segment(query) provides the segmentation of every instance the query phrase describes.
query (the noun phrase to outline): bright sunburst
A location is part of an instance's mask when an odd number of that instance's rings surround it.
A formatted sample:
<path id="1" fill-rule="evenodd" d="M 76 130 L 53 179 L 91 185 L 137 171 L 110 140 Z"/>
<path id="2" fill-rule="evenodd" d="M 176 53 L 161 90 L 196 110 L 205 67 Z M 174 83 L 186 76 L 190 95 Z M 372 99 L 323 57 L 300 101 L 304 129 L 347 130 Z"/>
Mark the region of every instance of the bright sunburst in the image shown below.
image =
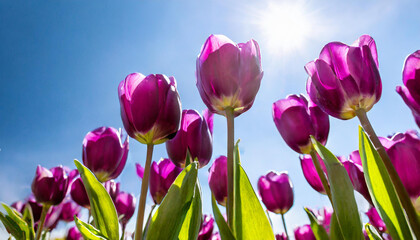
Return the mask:
<path id="1" fill-rule="evenodd" d="M 295 2 L 289 1 L 281 3 L 269 3 L 266 10 L 258 14 L 257 23 L 262 31 L 264 38 L 264 40 L 271 51 L 283 54 L 301 50 L 314 32 L 315 22 L 316 20 L 305 7 L 303 3 L 299 1 Z"/>

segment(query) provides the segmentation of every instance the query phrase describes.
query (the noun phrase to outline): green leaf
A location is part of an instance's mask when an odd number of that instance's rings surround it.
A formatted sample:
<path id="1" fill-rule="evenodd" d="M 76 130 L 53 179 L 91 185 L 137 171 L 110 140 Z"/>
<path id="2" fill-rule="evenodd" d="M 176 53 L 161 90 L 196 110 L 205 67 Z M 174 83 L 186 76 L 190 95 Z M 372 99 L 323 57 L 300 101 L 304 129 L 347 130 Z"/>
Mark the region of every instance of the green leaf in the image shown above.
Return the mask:
<path id="1" fill-rule="evenodd" d="M 25 232 L 21 230 L 18 224 L 12 220 L 9 216 L 5 215 L 1 212 L 0 213 L 0 219 L 7 231 L 13 236 L 17 239 L 25 239 Z"/>
<path id="2" fill-rule="evenodd" d="M 159 240 L 163 239 L 168 240 L 196 239 L 197 238 L 201 222 L 201 194 L 197 179 L 198 167 L 198 162 L 193 162 L 182 171 L 171 186 L 161 204 L 154 214 L 151 220 L 146 237 L 147 240 Z"/>
<path id="3" fill-rule="evenodd" d="M 30 205 L 31 204 L 26 204 L 24 208 L 23 219 L 27 224 L 29 233 L 29 239 L 33 239 L 35 238 L 34 225 L 34 221 L 33 216 L 32 209 Z"/>
<path id="4" fill-rule="evenodd" d="M 93 226 L 80 220 L 77 216 L 74 217 L 76 225 L 81 234 L 83 235 L 84 239 L 95 240 L 105 240 L 109 239 L 107 238 L 97 229 Z"/>
<path id="5" fill-rule="evenodd" d="M 384 239 L 380 236 L 379 232 L 370 224 L 368 222 L 365 226 L 366 231 L 370 240 L 382 240 Z"/>
<path id="6" fill-rule="evenodd" d="M 332 203 L 342 234 L 348 239 L 365 239 L 362 230 L 362 225 L 354 195 L 354 189 L 345 167 L 342 164 L 332 153 L 314 138 L 311 135 L 312 142 L 316 150 L 323 160 L 326 167 L 329 181 L 330 182 Z"/>
<path id="7" fill-rule="evenodd" d="M 246 173 L 240 164 L 240 160 L 238 142 L 236 142 L 234 150 L 234 163 L 236 167 L 235 172 L 236 177 L 234 185 L 234 228 L 233 232 L 237 240 L 238 239 L 275 239 L 269 220 L 257 196 L 254 191 Z"/>
<path id="8" fill-rule="evenodd" d="M 329 240 L 328 234 L 322 225 L 320 225 L 316 217 L 313 213 L 312 211 L 305 207 L 306 208 L 304 208 L 310 220 L 310 225 L 313 232 L 317 240 Z"/>
<path id="9" fill-rule="evenodd" d="M 22 237 L 19 239 L 30 239 L 30 232 L 28 226 L 28 225 L 22 218 L 19 212 L 18 212 L 14 209 L 10 207 L 6 204 L 2 203 L 3 208 L 6 210 L 7 214 L 5 217 L 9 222 L 13 222 L 14 229 L 16 229 L 16 225 L 17 225 L 19 230 L 17 231 L 21 231 L 21 234 L 16 232 L 12 233 L 12 235 L 16 234 Z"/>
<path id="10" fill-rule="evenodd" d="M 119 240 L 119 226 L 117 213 L 114 205 L 111 198 L 106 190 L 102 184 L 100 183 L 92 172 L 78 161 L 74 160 L 76 166 L 80 174 L 85 188 L 89 198 L 91 209 L 92 216 L 93 216 L 95 225 L 104 236 L 111 240 Z"/>
<path id="11" fill-rule="evenodd" d="M 235 238 L 232 232 L 226 222 L 217 205 L 214 195 L 212 193 L 212 206 L 214 217 L 218 227 L 221 238 L 221 239 L 226 240 L 235 240 Z"/>
<path id="12" fill-rule="evenodd" d="M 367 185 L 375 207 L 386 225 L 390 235 L 395 240 L 401 239 L 408 240 L 413 239 L 401 205 L 393 185 L 383 162 L 380 156 L 377 152 L 361 127 L 359 127 L 359 150 Z"/>
<path id="13" fill-rule="evenodd" d="M 344 238 L 341 231 L 335 212 L 334 211 L 331 217 L 330 232 L 330 236 L 331 240 L 344 240 Z"/>

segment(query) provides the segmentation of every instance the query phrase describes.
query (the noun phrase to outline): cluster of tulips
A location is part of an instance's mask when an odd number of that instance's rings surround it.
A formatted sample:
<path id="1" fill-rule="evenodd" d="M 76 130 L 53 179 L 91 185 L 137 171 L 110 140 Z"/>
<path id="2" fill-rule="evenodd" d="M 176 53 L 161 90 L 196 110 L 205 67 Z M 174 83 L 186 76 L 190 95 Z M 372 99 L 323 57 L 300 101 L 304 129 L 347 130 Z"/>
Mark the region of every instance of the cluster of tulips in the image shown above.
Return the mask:
<path id="1" fill-rule="evenodd" d="M 191 239 L 208 240 L 289 239 L 284 216 L 293 205 L 293 186 L 287 172 L 271 171 L 258 179 L 258 198 L 241 164 L 238 147 L 234 134 L 234 119 L 252 107 L 263 76 L 259 46 L 255 40 L 237 44 L 223 35 L 211 35 L 204 44 L 196 62 L 197 88 L 207 109 L 201 114 L 195 110 L 182 110 L 175 78 L 159 74 L 143 75 L 139 73 L 129 74 L 118 86 L 122 122 L 128 137 L 113 127 L 100 127 L 88 133 L 83 141 L 83 164 L 75 160 L 76 169 L 58 166 L 49 170 L 38 165 L 32 185 L 32 194 L 24 201 L 19 201 L 9 206 L 3 203 L 6 213 L 0 213 L 0 218 L 9 233 L 17 239 L 46 239 L 59 221 L 75 222 L 75 226 L 68 230 L 67 239 L 102 239 L 116 240 L 131 237 L 135 239 Z M 294 236 L 296 240 L 353 239 L 420 239 L 419 211 L 414 207 L 420 205 L 420 136 L 413 130 L 387 137 L 377 137 L 366 114 L 381 97 L 382 86 L 378 68 L 378 56 L 375 42 L 369 35 L 363 35 L 351 46 L 338 42 L 330 42 L 322 49 L 319 58 L 304 66 L 308 74 L 307 89 L 309 97 L 302 95 L 291 95 L 274 103 L 272 109 L 274 123 L 287 145 L 299 154 L 302 170 L 306 179 L 312 188 L 328 197 L 332 206 L 316 209 L 305 208 L 311 224 L 294 228 Z M 333 155 L 325 146 L 329 132 L 329 116 L 345 120 L 357 117 L 360 121 L 360 148 L 350 154 L 349 158 Z M 227 152 L 214 160 L 209 170 L 208 183 L 212 193 L 213 216 L 202 214 L 201 187 L 196 173 L 209 163 L 213 154 L 213 113 L 227 117 Z M 136 170 L 141 182 L 139 204 L 133 194 L 120 191 L 120 183 L 114 182 L 124 169 L 129 151 L 128 136 L 148 146 L 145 165 L 136 164 Z M 403 85 L 396 88 L 412 112 L 420 128 L 420 50 L 406 58 L 403 73 Z M 370 221 L 363 226 L 354 195 L 354 190 L 360 193 L 370 205 L 367 215 Z M 260 199 L 268 211 L 282 215 L 284 232 L 274 235 L 267 212 L 261 204 Z M 168 157 L 152 163 L 153 147 L 162 143 L 166 144 Z M 135 231 L 131 233 L 126 230 L 126 226 L 138 206 Z M 149 213 L 144 213 L 148 189 L 154 203 Z M 83 207 L 89 210 L 89 217 L 82 222 L 80 212 Z M 226 214 L 222 214 L 217 204 L 226 207 Z M 215 233 L 215 223 L 219 229 Z"/>

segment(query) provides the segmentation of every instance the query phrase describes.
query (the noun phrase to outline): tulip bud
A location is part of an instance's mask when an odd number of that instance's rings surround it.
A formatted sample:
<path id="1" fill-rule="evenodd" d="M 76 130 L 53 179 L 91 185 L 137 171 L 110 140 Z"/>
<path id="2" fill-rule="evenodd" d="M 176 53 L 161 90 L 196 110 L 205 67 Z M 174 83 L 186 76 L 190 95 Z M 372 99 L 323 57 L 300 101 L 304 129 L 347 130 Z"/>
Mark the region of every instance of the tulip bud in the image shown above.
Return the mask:
<path id="1" fill-rule="evenodd" d="M 312 135 L 320 142 L 325 145 L 329 131 L 329 119 L 327 114 L 323 112 L 320 108 L 311 101 L 308 101 L 304 95 L 290 95 L 285 99 L 281 99 L 274 103 L 273 102 L 272 113 L 274 122 L 278 130 L 285 141 L 292 149 L 299 153 L 308 154 L 312 148 L 312 143 L 310 137 Z"/>
<path id="2" fill-rule="evenodd" d="M 210 35 L 204 44 L 196 62 L 196 70 L 197 80 L 196 84 L 202 99 L 211 112 L 224 115 L 227 108 L 232 108 L 234 112 L 234 116 L 238 116 L 249 109 L 253 104 L 256 95 L 259 89 L 263 73 L 261 65 L 261 58 L 259 46 L 255 40 L 251 40 L 246 43 L 235 43 L 225 36 L 221 35 Z"/>
<path id="3" fill-rule="evenodd" d="M 417 199 L 420 195 L 420 158 L 417 156 L 420 156 L 420 139 L 416 131 L 412 130 L 405 133 L 398 133 L 394 135 L 391 139 L 387 138 L 380 138 L 381 141 L 395 168 L 395 169 L 408 193 L 413 200 Z"/>
<path id="4" fill-rule="evenodd" d="M 149 184 L 150 188 L 150 193 L 155 203 L 156 204 L 160 204 L 163 199 L 166 195 L 170 187 L 175 180 L 178 175 L 182 170 L 173 164 L 169 159 L 165 158 L 166 159 L 161 159 L 158 163 L 154 162 L 151 164 L 150 180 Z"/>
<path id="5" fill-rule="evenodd" d="M 74 202 L 70 200 L 67 201 L 62 203 L 61 206 L 61 211 L 60 220 L 62 220 L 66 222 L 70 222 L 74 221 L 74 216 L 78 216 L 80 212 L 81 208 Z"/>
<path id="6" fill-rule="evenodd" d="M 359 151 L 354 151 L 349 155 L 350 160 L 346 160 L 342 162 L 347 171 L 351 181 L 355 190 L 361 194 L 372 206 L 373 204 L 372 199 L 371 199 L 365 179 L 362 165 L 360 156 Z"/>
<path id="7" fill-rule="evenodd" d="M 420 85 L 420 49 L 406 58 L 403 70 L 403 86 L 397 86 L 396 91 L 400 94 L 404 101 L 408 106 L 411 110 L 417 124 L 420 128 L 420 91 L 419 93 Z"/>
<path id="8" fill-rule="evenodd" d="M 182 112 L 181 127 L 174 138 L 166 142 L 166 148 L 169 157 L 176 166 L 184 168 L 186 163 L 187 151 L 189 151 L 191 157 L 191 161 L 198 159 L 200 168 L 204 167 L 210 161 L 212 154 L 212 137 L 205 119 L 195 110 L 185 110 Z"/>
<path id="9" fill-rule="evenodd" d="M 109 194 L 113 202 L 115 203 L 117 197 L 120 192 L 120 183 L 118 182 L 113 181 L 115 180 L 111 180 L 109 181 L 108 181 L 103 184 L 105 188 Z"/>
<path id="10" fill-rule="evenodd" d="M 284 214 L 292 207 L 294 198 L 293 193 L 293 186 L 287 172 L 283 172 L 279 173 L 271 171 L 265 175 L 260 177 L 258 183 L 258 190 L 261 197 L 262 201 L 265 205 L 269 211 L 279 214 Z"/>
<path id="11" fill-rule="evenodd" d="M 316 238 L 310 226 L 311 225 L 302 225 L 304 226 L 300 226 L 296 228 L 295 228 L 294 232 L 295 240 L 316 240 Z"/>
<path id="12" fill-rule="evenodd" d="M 51 205 L 57 205 L 62 202 L 67 192 L 68 185 L 69 183 L 68 178 L 64 170 L 61 166 L 53 168 L 49 170 L 38 165 L 36 172 L 35 177 L 32 183 L 32 191 L 35 197 L 37 202 L 44 204 Z"/>
<path id="13" fill-rule="evenodd" d="M 369 223 L 376 228 L 381 232 L 385 232 L 386 230 L 386 226 L 384 222 L 381 218 L 376 209 L 377 208 L 371 207 L 365 214 L 367 215 L 369 219 Z"/>
<path id="14" fill-rule="evenodd" d="M 227 160 L 226 156 L 219 156 L 213 163 L 209 171 L 209 176 L 208 180 L 210 189 L 216 200 L 220 205 L 225 206 L 226 206 L 227 200 Z"/>
<path id="15" fill-rule="evenodd" d="M 68 230 L 68 231 L 66 240 L 82 240 L 84 239 L 82 235 L 76 226 L 73 227 Z"/>
<path id="16" fill-rule="evenodd" d="M 211 240 L 214 227 L 214 219 L 210 216 L 212 215 L 203 215 L 203 219 L 202 220 L 200 229 L 197 240 Z"/>
<path id="17" fill-rule="evenodd" d="M 356 110 L 361 109 L 369 111 L 380 98 L 382 89 L 381 80 L 378 69 L 378 63 L 376 45 L 374 39 L 367 35 L 362 35 L 354 44 L 349 46 L 339 42 L 332 42 L 327 44 L 322 50 L 318 59 L 308 63 L 305 68 L 309 76 L 307 83 L 307 91 L 311 99 L 325 112 L 334 117 L 345 120 L 353 118 L 356 114 Z"/>
<path id="18" fill-rule="evenodd" d="M 310 155 L 301 155 L 300 158 L 301 165 L 304 177 L 313 189 L 322 194 L 326 194 L 326 193 L 321 180 L 317 172 L 314 164 L 312 159 Z M 325 165 L 321 158 L 317 155 L 322 169 L 326 176 L 327 177 L 328 177 L 326 173 L 327 173 Z"/>
<path id="19" fill-rule="evenodd" d="M 133 215 L 135 210 L 136 204 L 136 198 L 131 194 L 123 192 L 120 192 L 117 197 L 115 202 L 115 206 L 118 214 L 120 216 L 124 216 L 120 219 L 121 225 L 125 226 Z"/>
<path id="20" fill-rule="evenodd" d="M 87 167 L 95 174 L 99 181 L 104 182 L 118 177 L 121 173 L 126 163 L 129 148 L 128 141 L 128 136 L 122 144 L 122 133 L 114 128 L 110 127 L 100 127 L 88 133 L 84 139 L 83 144 L 83 164 Z"/>
<path id="21" fill-rule="evenodd" d="M 282 232 L 283 233 L 277 234 L 275 236 L 276 240 L 288 240 L 286 233 Z"/>
<path id="22" fill-rule="evenodd" d="M 88 209 L 90 209 L 90 204 L 88 196 L 86 190 L 84 186 L 81 178 L 80 177 L 73 181 L 71 188 L 70 193 L 72 200 L 78 204 L 79 205 Z"/>
<path id="23" fill-rule="evenodd" d="M 168 77 L 162 74 L 153 74 L 146 76 L 139 73 L 132 73 L 127 76 L 125 80 L 120 83 L 118 88 L 121 110 L 121 115 L 124 126 L 129 136 L 144 144 L 159 144 L 165 142 L 169 139 L 173 138 L 178 130 L 180 125 L 181 109 L 181 105 L 178 93 L 176 87 L 176 83 L 173 77 Z"/>

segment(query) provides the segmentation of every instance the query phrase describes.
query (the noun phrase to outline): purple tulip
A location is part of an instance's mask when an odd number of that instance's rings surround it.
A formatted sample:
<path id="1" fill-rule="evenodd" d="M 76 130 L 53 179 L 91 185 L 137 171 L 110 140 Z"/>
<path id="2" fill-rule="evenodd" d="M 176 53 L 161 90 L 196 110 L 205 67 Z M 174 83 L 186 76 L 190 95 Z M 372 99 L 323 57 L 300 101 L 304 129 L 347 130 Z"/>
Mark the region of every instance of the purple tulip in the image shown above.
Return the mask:
<path id="1" fill-rule="evenodd" d="M 126 225 L 133 215 L 136 207 L 136 199 L 133 194 L 126 193 L 124 192 L 120 192 L 117 197 L 115 202 L 115 206 L 118 214 L 119 216 L 123 216 L 120 220 L 121 224 L 124 226 Z"/>
<path id="2" fill-rule="evenodd" d="M 404 101 L 408 106 L 411 110 L 417 124 L 420 128 L 420 49 L 406 58 L 403 70 L 403 86 L 397 86 L 396 91 L 400 94 Z"/>
<path id="3" fill-rule="evenodd" d="M 124 126 L 129 136 L 144 144 L 160 144 L 174 137 L 180 126 L 181 110 L 181 105 L 178 93 L 176 87 L 176 83 L 175 78 L 166 76 L 162 74 L 153 74 L 146 76 L 139 73 L 131 73 L 119 85 L 118 90 L 121 109 L 121 115 Z"/>
<path id="4" fill-rule="evenodd" d="M 282 232 L 283 233 L 277 234 L 275 236 L 276 240 L 288 240 L 286 233 Z"/>
<path id="5" fill-rule="evenodd" d="M 202 113 L 203 117 L 205 120 L 208 126 L 208 128 L 210 132 L 211 135 L 213 135 L 213 125 L 214 125 L 213 123 L 214 115 L 213 113 L 208 110 L 210 109 L 205 109 Z"/>
<path id="6" fill-rule="evenodd" d="M 37 202 L 33 194 L 32 194 L 27 198 L 26 202 L 26 206 L 28 206 L 29 205 L 32 211 L 33 217 L 34 218 L 34 222 L 36 222 L 40 219 L 42 211 L 42 205 Z"/>
<path id="7" fill-rule="evenodd" d="M 320 178 L 318 174 L 317 173 L 315 166 L 310 155 L 301 155 L 300 158 L 301 165 L 304 177 L 313 189 L 322 194 L 326 194 L 325 190 L 323 186 Z M 328 177 L 326 173 L 327 173 L 326 168 L 321 158 L 318 156 L 319 161 L 322 169 L 327 177 Z"/>
<path id="8" fill-rule="evenodd" d="M 296 228 L 295 228 L 294 232 L 295 240 L 316 240 L 316 237 L 315 237 L 313 232 L 310 226 L 311 225 L 302 225 L 304 226 L 300 226 Z"/>
<path id="9" fill-rule="evenodd" d="M 330 229 L 331 220 L 333 213 L 333 208 L 329 207 L 324 207 L 318 210 L 311 210 L 314 214 L 316 216 L 317 220 L 324 228 L 328 233 Z"/>
<path id="10" fill-rule="evenodd" d="M 49 170 L 38 165 L 34 179 L 31 186 L 32 190 L 37 202 L 40 203 L 50 205 L 57 205 L 61 203 L 67 193 L 67 189 L 69 184 L 69 180 L 64 170 L 61 166 L 52 168 L 53 169 Z"/>
<path id="11" fill-rule="evenodd" d="M 70 200 L 67 201 L 62 203 L 61 204 L 61 211 L 60 220 L 62 220 L 66 222 L 70 222 L 74 221 L 74 217 L 75 215 L 78 216 L 81 210 L 80 206 L 78 205 L 74 202 Z"/>
<path id="12" fill-rule="evenodd" d="M 197 80 L 196 84 L 202 99 L 211 112 L 224 115 L 227 108 L 232 108 L 234 112 L 234 116 L 238 116 L 250 109 L 258 92 L 263 75 L 260 51 L 258 44 L 255 40 L 251 40 L 246 43 L 235 43 L 225 36 L 221 35 L 210 35 L 204 44 L 196 63 L 196 70 Z"/>
<path id="13" fill-rule="evenodd" d="M 197 158 L 199 162 L 199 167 L 201 168 L 207 165 L 211 158 L 212 154 L 212 136 L 205 118 L 200 115 L 196 110 L 183 110 L 180 129 L 173 139 L 166 142 L 166 148 L 169 157 L 176 166 L 184 168 L 186 163 L 187 150 L 190 154 L 192 162 Z"/>
<path id="14" fill-rule="evenodd" d="M 227 157 L 225 156 L 218 156 L 220 157 L 216 158 L 211 167 L 209 171 L 209 176 L 208 180 L 210 189 L 216 200 L 220 205 L 225 206 L 226 206 L 227 200 Z"/>
<path id="15" fill-rule="evenodd" d="M 220 236 L 219 232 L 217 232 L 213 234 L 211 238 L 211 240 L 221 240 L 221 236 Z"/>
<path id="16" fill-rule="evenodd" d="M 354 117 L 356 109 L 363 109 L 368 112 L 373 106 L 380 99 L 382 88 L 381 80 L 378 69 L 378 61 L 375 41 L 369 35 L 362 35 L 354 44 L 349 46 L 339 42 L 332 42 L 327 44 L 321 51 L 319 58 L 308 63 L 305 68 L 309 76 L 307 83 L 307 91 L 311 99 L 322 109 L 331 116 L 341 119 L 350 119 Z"/>
<path id="17" fill-rule="evenodd" d="M 134 164 L 136 165 L 136 172 L 138 176 L 142 179 L 143 179 L 144 171 L 144 167 L 143 167 L 138 163 Z"/>
<path id="18" fill-rule="evenodd" d="M 155 203 L 156 204 L 160 204 L 163 199 L 167 193 L 170 187 L 175 180 L 178 175 L 182 170 L 173 164 L 171 160 L 166 158 L 161 160 L 157 163 L 153 162 L 151 166 L 150 179 L 149 185 L 150 187 L 150 193 Z"/>
<path id="19" fill-rule="evenodd" d="M 355 190 L 361 194 L 372 206 L 373 204 L 372 199 L 371 199 L 365 179 L 362 165 L 360 156 L 359 151 L 355 151 L 350 154 L 349 159 L 342 162 L 347 171 L 351 181 Z"/>
<path id="20" fill-rule="evenodd" d="M 87 167 L 95 174 L 99 181 L 104 182 L 118 177 L 121 173 L 126 163 L 129 147 L 127 136 L 124 143 L 122 141 L 122 133 L 114 128 L 110 127 L 100 127 L 88 133 L 83 140 L 83 164 Z"/>
<path id="21" fill-rule="evenodd" d="M 293 191 L 293 186 L 287 172 L 283 172 L 279 173 L 271 171 L 265 175 L 260 177 L 258 183 L 258 190 L 261 197 L 262 201 L 265 205 L 269 211 L 279 214 L 284 214 L 292 207 L 294 198 Z"/>
<path id="22" fill-rule="evenodd" d="M 211 215 L 203 215 L 203 219 L 201 225 L 197 240 L 211 240 L 213 232 L 214 226 L 214 220 Z"/>
<path id="23" fill-rule="evenodd" d="M 21 213 L 23 213 L 25 207 L 25 203 L 22 201 L 17 201 L 13 203 L 12 202 L 11 207 L 12 207 L 17 211 Z"/>
<path id="24" fill-rule="evenodd" d="M 103 184 L 105 188 L 109 194 L 113 202 L 115 203 L 118 195 L 120 192 L 120 183 L 118 182 L 113 181 L 115 180 L 111 180 L 109 181 L 108 181 Z"/>
<path id="25" fill-rule="evenodd" d="M 59 222 L 61 214 L 62 214 L 62 204 L 59 204 L 61 205 L 51 206 L 45 218 L 45 221 L 43 229 L 47 229 L 51 230 L 55 229 Z M 40 222 L 36 223 L 39 224 L 39 223 Z"/>
<path id="26" fill-rule="evenodd" d="M 420 195 L 420 158 L 417 156 L 420 156 L 420 139 L 416 131 L 411 130 L 404 133 L 398 133 L 391 137 L 393 138 L 380 138 L 381 142 L 386 150 L 400 178 L 408 193 L 413 200 L 417 199 Z"/>
<path id="27" fill-rule="evenodd" d="M 78 204 L 79 205 L 88 209 L 90 209 L 90 204 L 89 200 L 85 187 L 84 187 L 82 179 L 80 177 L 73 181 L 71 188 L 70 193 L 72 200 Z"/>
<path id="28" fill-rule="evenodd" d="M 274 103 L 273 102 L 272 111 L 273 119 L 276 126 L 281 135 L 289 147 L 290 147 L 298 153 L 309 154 L 312 148 L 312 143 L 310 137 L 312 135 L 320 142 L 325 145 L 329 131 L 329 118 L 327 114 L 323 112 L 320 108 L 311 101 L 308 101 L 304 95 L 290 95 L 285 99 L 281 99 Z"/>
<path id="29" fill-rule="evenodd" d="M 369 223 L 376 228 L 381 232 L 385 232 L 386 230 L 386 226 L 384 222 L 381 218 L 376 209 L 377 208 L 371 207 L 365 214 L 367 215 L 369 219 Z"/>
<path id="30" fill-rule="evenodd" d="M 76 226 L 73 227 L 68 230 L 68 231 L 66 240 L 82 240 L 84 239 L 82 235 Z"/>

